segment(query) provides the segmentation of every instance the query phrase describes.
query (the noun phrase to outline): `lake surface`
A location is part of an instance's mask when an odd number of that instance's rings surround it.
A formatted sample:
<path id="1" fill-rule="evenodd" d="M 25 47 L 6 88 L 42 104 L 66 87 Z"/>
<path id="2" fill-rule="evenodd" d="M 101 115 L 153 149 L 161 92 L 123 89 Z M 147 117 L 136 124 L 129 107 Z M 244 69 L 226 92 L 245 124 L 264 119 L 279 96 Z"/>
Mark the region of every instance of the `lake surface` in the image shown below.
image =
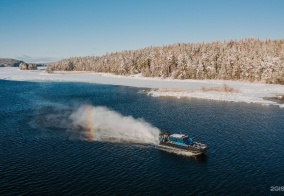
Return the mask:
<path id="1" fill-rule="evenodd" d="M 277 192 L 270 192 L 271 186 L 284 186 L 284 109 L 274 106 L 265 106 L 254 104 L 233 103 L 190 99 L 158 98 L 151 97 L 143 93 L 142 89 L 117 86 L 76 83 L 0 81 L 0 195 L 134 195 L 269 195 Z M 173 133 L 181 131 L 192 136 L 194 140 L 207 144 L 209 148 L 205 155 L 200 157 L 191 157 L 167 152 L 154 145 L 148 144 L 102 142 L 85 140 L 69 131 L 68 116 L 77 108 L 84 104 L 106 107 L 119 113 L 124 116 L 131 116 L 136 119 L 141 118 L 159 129 L 166 129 Z"/>

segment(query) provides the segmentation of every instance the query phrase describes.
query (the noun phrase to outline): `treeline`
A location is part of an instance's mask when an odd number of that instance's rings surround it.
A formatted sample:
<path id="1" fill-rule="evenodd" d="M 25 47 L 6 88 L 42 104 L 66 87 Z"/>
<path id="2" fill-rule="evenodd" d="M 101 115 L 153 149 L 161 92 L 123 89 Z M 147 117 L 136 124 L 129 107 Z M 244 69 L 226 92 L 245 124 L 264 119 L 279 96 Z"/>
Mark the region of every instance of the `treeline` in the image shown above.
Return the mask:
<path id="1" fill-rule="evenodd" d="M 23 64 L 23 61 L 14 59 L 6 58 L 0 58 L 0 67 L 18 67 L 22 62 Z"/>
<path id="2" fill-rule="evenodd" d="M 144 77 L 158 77 L 180 79 L 212 79 L 253 81 L 262 81 L 268 83 L 277 83 L 284 84 L 284 40 L 270 40 L 268 39 L 264 41 L 250 38 L 237 41 L 228 41 L 222 42 L 218 41 L 209 43 L 180 43 L 159 47 L 149 47 L 137 50 L 132 50 L 108 54 L 101 56 L 73 57 L 56 62 L 48 66 L 47 71 L 52 72 L 57 70 L 66 71 L 82 71 L 105 72 L 120 75 L 129 75 L 142 73 Z"/>
<path id="3" fill-rule="evenodd" d="M 37 70 L 37 68 L 38 64 L 31 63 L 27 63 L 23 62 L 19 65 L 19 69 L 22 70 Z"/>

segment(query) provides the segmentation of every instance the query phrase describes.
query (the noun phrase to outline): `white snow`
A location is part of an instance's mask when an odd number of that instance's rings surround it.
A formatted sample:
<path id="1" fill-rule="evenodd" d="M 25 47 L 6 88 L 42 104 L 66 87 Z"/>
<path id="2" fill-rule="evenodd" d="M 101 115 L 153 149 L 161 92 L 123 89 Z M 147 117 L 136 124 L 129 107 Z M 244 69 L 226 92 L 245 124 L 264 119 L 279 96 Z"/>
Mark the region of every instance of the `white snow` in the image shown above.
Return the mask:
<path id="1" fill-rule="evenodd" d="M 27 81 L 60 81 L 85 82 L 101 84 L 119 85 L 136 87 L 149 88 L 153 89 L 148 94 L 155 97 L 166 96 L 171 96 L 179 98 L 185 97 L 188 98 L 197 98 L 213 100 L 235 102 L 258 103 L 264 105 L 277 105 L 282 108 L 284 108 L 283 104 L 277 103 L 271 100 L 263 99 L 265 97 L 275 97 L 284 95 L 284 85 L 273 84 L 253 83 L 237 81 L 207 80 L 179 80 L 155 78 L 147 78 L 140 75 L 124 76 L 119 76 L 106 73 L 78 72 L 56 72 L 52 74 L 48 74 L 42 70 L 32 71 L 26 71 L 18 70 L 18 68 L 12 67 L 0 67 L 0 79 L 4 80 Z M 221 92 L 206 90 L 201 89 L 221 88 L 225 85 L 238 91 L 238 92 Z"/>

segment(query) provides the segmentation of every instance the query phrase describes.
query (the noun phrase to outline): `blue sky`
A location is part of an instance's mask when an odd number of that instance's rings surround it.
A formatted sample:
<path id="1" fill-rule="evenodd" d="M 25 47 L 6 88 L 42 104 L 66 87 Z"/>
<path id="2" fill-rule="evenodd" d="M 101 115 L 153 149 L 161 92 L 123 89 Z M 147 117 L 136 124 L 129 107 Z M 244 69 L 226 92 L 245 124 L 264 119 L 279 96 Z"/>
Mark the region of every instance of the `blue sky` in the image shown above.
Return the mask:
<path id="1" fill-rule="evenodd" d="M 269 38 L 274 39 L 284 39 L 284 0 L 278 0 L 0 0 L 0 57 L 21 59 L 30 62 L 45 62 L 73 56 L 101 55 L 110 52 L 133 49 L 137 49 L 149 46 L 160 46 L 180 42 L 210 42 L 216 40 L 224 41 L 251 37 L 263 39 Z"/>

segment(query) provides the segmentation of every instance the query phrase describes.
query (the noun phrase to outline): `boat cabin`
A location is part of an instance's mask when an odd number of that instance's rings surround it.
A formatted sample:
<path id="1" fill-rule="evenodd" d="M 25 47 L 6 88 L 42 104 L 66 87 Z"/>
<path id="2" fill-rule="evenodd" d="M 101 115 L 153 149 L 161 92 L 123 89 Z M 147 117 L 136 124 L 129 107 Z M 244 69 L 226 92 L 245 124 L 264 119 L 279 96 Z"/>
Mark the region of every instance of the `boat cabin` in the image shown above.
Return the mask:
<path id="1" fill-rule="evenodd" d="M 189 137 L 189 136 L 182 134 L 171 134 L 168 138 L 169 141 L 178 145 L 190 145 L 192 143 L 192 139 L 190 138 Z"/>

